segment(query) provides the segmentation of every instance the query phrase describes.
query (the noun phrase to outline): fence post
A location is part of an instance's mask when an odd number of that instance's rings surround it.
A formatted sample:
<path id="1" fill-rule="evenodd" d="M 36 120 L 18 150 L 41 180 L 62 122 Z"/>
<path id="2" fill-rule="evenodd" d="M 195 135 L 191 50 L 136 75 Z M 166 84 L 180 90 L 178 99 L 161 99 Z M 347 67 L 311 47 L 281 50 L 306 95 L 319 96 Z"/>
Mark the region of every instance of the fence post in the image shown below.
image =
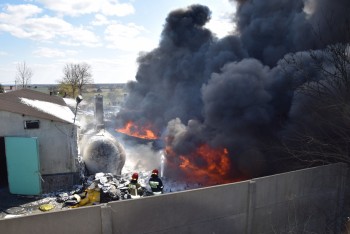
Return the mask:
<path id="1" fill-rule="evenodd" d="M 254 215 L 256 196 L 256 182 L 252 180 L 250 182 L 249 180 L 248 195 L 248 206 L 246 224 L 246 234 L 252 234 L 253 232 L 254 219 Z"/>

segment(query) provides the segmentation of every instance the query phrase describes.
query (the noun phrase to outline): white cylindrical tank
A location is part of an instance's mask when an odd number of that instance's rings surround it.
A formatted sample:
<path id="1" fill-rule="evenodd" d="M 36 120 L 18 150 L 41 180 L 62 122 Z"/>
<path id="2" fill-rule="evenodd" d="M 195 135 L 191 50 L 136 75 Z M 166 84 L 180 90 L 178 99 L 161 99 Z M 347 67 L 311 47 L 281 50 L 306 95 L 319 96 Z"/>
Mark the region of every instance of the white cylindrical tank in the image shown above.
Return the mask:
<path id="1" fill-rule="evenodd" d="M 106 131 L 104 129 L 99 131 L 94 131 L 90 133 L 86 133 L 82 140 L 81 144 L 83 159 L 89 174 L 93 174 L 101 172 L 107 173 L 111 173 L 114 175 L 120 175 L 123 167 L 125 163 L 126 156 L 125 151 L 123 147 L 116 139 L 116 138 Z"/>

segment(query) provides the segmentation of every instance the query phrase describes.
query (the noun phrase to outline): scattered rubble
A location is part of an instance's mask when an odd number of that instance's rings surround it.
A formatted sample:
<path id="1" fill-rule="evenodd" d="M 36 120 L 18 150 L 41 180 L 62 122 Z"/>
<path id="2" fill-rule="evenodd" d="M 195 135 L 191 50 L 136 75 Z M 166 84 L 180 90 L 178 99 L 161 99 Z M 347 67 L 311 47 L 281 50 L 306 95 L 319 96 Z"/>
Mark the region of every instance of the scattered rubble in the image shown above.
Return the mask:
<path id="1" fill-rule="evenodd" d="M 86 178 L 82 186 L 77 187 L 77 189 L 68 193 L 67 192 L 61 193 L 57 195 L 57 202 L 64 203 L 63 207 L 67 207 L 74 208 L 82 206 L 92 205 L 114 201 L 129 199 L 132 199 L 128 191 L 128 184 L 130 183 L 128 179 L 124 177 L 117 177 L 110 173 L 104 173 L 100 172 L 102 173 L 97 173 Z M 143 180 L 142 186 L 143 190 L 143 196 L 149 196 L 152 194 L 147 189 Z"/>
<path id="2" fill-rule="evenodd" d="M 128 185 L 130 181 L 132 170 L 125 167 L 126 172 L 119 176 L 115 176 L 110 173 L 98 173 L 85 177 L 82 184 L 74 186 L 71 191 L 61 191 L 53 193 L 44 194 L 40 196 L 31 196 L 34 201 L 21 204 L 21 205 L 9 208 L 2 211 L 0 209 L 0 219 L 17 217 L 34 214 L 71 209 L 75 207 L 100 204 L 101 203 L 131 199 L 131 197 L 128 191 Z M 162 178 L 164 185 L 164 193 L 169 193 L 203 187 L 199 184 L 190 184 L 172 180 L 163 176 Z M 151 172 L 139 171 L 139 181 L 143 190 L 143 197 L 152 196 L 151 190 L 148 184 Z M 87 191 L 85 190 L 94 190 L 98 196 L 92 201 L 86 199 Z M 27 199 L 30 196 L 20 196 Z"/>

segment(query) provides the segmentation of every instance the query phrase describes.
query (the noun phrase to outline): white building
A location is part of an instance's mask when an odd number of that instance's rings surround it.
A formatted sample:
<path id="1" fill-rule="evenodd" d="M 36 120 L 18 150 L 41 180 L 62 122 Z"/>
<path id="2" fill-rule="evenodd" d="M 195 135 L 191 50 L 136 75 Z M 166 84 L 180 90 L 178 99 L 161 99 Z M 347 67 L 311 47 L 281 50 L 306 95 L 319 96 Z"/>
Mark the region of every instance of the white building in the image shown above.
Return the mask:
<path id="1" fill-rule="evenodd" d="M 68 107 L 62 98 L 27 89 L 23 89 L 5 93 L 0 95 L 0 186 L 9 186 L 10 192 L 17 194 L 39 194 L 68 188 L 78 181 L 79 177 L 77 160 L 78 156 L 77 135 L 77 129 L 74 123 L 74 114 Z M 34 151 L 31 147 L 35 147 Z"/>

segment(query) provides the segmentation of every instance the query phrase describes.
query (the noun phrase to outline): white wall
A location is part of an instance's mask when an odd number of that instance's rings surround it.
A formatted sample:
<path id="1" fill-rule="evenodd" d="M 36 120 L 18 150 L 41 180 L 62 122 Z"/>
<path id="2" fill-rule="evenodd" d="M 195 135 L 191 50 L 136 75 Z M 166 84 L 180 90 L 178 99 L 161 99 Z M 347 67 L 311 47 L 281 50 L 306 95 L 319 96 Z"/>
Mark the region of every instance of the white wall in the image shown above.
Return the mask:
<path id="1" fill-rule="evenodd" d="M 76 128 L 72 131 L 73 125 L 71 124 L 52 121 L 29 116 L 21 116 L 23 115 L 2 111 L 0 111 L 0 136 L 37 137 L 39 144 L 39 152 L 41 171 L 41 175 L 49 174 L 77 172 L 77 169 L 75 159 L 78 153 L 77 148 L 76 133 Z M 24 129 L 24 120 L 40 120 L 40 125 L 39 129 Z"/>

